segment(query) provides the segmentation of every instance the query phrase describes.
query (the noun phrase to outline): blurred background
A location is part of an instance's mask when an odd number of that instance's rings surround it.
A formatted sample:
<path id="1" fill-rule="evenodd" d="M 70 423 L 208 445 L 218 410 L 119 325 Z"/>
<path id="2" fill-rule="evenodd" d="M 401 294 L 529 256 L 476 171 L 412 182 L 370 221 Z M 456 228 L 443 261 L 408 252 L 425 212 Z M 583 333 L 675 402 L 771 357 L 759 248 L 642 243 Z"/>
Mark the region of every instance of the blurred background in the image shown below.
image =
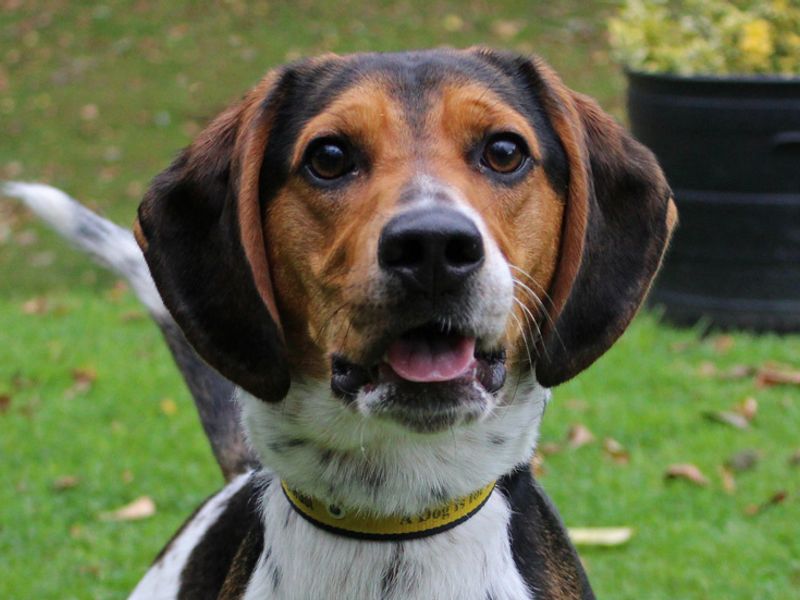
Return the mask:
<path id="1" fill-rule="evenodd" d="M 406 1 L 159 2 L 136 0 L 104 3 L 24 0 L 0 0 L 0 178 L 45 182 L 61 188 L 117 223 L 129 225 L 148 182 L 216 113 L 254 84 L 268 68 L 306 55 L 482 44 L 542 55 L 572 88 L 596 97 L 605 109 L 625 122 L 625 77 L 610 55 L 605 25 L 619 3 L 572 0 Z M 641 314 L 620 342 L 588 372 L 558 390 L 545 418 L 536 470 L 569 527 L 623 527 L 624 536 L 579 547 L 598 598 L 663 598 L 790 599 L 800 595 L 800 335 L 705 332 L 704 323 L 680 330 L 660 323 L 657 310 Z M 126 287 L 67 247 L 13 200 L 0 199 L 0 574 L 1 598 L 117 598 L 131 589 L 169 536 L 202 500 L 222 483 L 187 394 L 157 331 Z M 136 502 L 129 513 L 114 512 Z"/>

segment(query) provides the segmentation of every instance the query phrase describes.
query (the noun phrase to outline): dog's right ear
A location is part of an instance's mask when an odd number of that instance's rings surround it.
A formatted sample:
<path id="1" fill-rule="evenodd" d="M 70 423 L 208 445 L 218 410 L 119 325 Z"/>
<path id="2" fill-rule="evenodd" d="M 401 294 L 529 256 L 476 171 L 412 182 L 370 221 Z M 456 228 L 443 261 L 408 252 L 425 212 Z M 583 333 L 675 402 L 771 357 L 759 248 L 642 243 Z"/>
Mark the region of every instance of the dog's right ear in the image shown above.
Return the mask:
<path id="1" fill-rule="evenodd" d="M 262 162 L 281 86 L 281 76 L 271 72 L 241 101 L 220 114 L 170 166 L 155 178 L 140 207 L 134 231 L 164 303 L 199 355 L 221 374 L 257 397 L 269 401 L 278 401 L 287 394 L 290 382 L 286 351 L 271 280 L 263 231 L 263 213 L 259 193 Z"/>

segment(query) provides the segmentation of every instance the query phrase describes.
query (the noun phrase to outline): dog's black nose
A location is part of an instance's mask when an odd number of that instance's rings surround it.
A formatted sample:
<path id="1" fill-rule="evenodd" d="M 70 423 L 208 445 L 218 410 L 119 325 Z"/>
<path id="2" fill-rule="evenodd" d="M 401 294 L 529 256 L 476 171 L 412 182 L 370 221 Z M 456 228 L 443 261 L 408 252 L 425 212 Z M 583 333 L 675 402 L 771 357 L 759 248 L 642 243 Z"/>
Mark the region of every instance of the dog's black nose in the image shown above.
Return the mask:
<path id="1" fill-rule="evenodd" d="M 378 260 L 382 269 L 398 276 L 410 290 L 423 293 L 434 297 L 455 289 L 480 267 L 484 259 L 484 252 L 482 236 L 473 221 L 463 214 L 451 209 L 434 208 L 417 210 L 401 214 L 390 220 L 381 233 L 378 250 Z"/>

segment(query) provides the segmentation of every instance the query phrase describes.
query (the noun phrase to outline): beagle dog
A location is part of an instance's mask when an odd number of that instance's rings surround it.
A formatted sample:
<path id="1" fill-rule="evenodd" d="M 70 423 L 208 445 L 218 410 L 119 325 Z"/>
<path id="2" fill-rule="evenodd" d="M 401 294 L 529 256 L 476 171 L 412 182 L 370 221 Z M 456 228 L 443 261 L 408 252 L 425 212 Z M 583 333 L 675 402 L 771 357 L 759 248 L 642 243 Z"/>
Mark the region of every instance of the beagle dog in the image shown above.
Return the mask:
<path id="1" fill-rule="evenodd" d="M 130 598 L 524 600 L 594 598 L 585 573 L 557 514 L 528 468 L 551 389 L 590 366 L 622 333 L 638 309 L 659 266 L 677 216 L 670 190 L 653 155 L 628 135 L 590 99 L 569 90 L 543 61 L 480 48 L 345 56 L 325 55 L 272 70 L 240 101 L 221 113 L 151 186 L 141 205 L 134 231 L 165 307 L 200 358 L 194 368 L 221 374 L 235 386 L 242 426 L 254 456 L 226 470 L 230 483 L 197 510 L 159 555 Z"/>

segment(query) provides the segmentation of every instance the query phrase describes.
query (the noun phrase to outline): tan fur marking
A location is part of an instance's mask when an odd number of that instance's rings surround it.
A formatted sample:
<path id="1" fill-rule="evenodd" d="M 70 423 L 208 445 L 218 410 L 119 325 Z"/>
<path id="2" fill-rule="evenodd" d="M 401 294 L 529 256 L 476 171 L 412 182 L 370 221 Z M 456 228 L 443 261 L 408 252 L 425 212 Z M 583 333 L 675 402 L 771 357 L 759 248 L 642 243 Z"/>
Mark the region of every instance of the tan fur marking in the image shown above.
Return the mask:
<path id="1" fill-rule="evenodd" d="M 668 231 L 668 237 L 670 237 L 675 227 L 678 223 L 678 214 L 677 207 L 672 197 L 669 201 L 668 205 L 666 222 Z"/>
<path id="2" fill-rule="evenodd" d="M 341 94 L 323 113 L 316 116 L 305 125 L 298 138 L 291 160 L 293 166 L 298 165 L 306 148 L 312 139 L 332 135 L 346 134 L 365 148 L 373 156 L 383 157 L 387 150 L 386 146 L 388 142 L 395 139 L 399 134 L 398 128 L 402 127 L 402 119 L 401 110 L 391 98 L 383 83 L 378 79 L 366 79 Z"/>
<path id="3" fill-rule="evenodd" d="M 142 252 L 146 252 L 148 247 L 148 241 L 143 231 L 140 223 L 138 217 L 134 222 L 132 229 L 134 237 L 142 251 Z"/>
<path id="4" fill-rule="evenodd" d="M 467 144 L 483 137 L 488 134 L 507 131 L 516 133 L 525 139 L 535 160 L 541 160 L 541 152 L 537 138 L 527 119 L 513 109 L 492 91 L 476 83 L 464 83 L 456 85 L 446 85 L 442 91 L 440 103 L 432 108 L 432 113 L 438 113 L 444 139 Z"/>
<path id="5" fill-rule="evenodd" d="M 540 99 L 565 149 L 570 171 L 570 187 L 561 232 L 561 244 L 556 271 L 549 290 L 550 304 L 550 318 L 544 325 L 543 334 L 553 330 L 558 315 L 564 307 L 578 272 L 583 254 L 585 234 L 588 222 L 588 203 L 589 185 L 587 175 L 589 158 L 585 146 L 583 130 L 580 125 L 581 120 L 571 92 L 563 84 L 555 73 L 542 61 L 536 61 L 536 69 L 546 84 L 555 94 L 557 98 L 546 96 Z"/>
<path id="6" fill-rule="evenodd" d="M 262 122 L 246 141 L 238 194 L 238 210 L 242 243 L 259 293 L 280 331 L 281 322 L 275 300 L 267 259 L 261 220 L 259 198 L 259 173 L 266 143 L 268 124 Z"/>

